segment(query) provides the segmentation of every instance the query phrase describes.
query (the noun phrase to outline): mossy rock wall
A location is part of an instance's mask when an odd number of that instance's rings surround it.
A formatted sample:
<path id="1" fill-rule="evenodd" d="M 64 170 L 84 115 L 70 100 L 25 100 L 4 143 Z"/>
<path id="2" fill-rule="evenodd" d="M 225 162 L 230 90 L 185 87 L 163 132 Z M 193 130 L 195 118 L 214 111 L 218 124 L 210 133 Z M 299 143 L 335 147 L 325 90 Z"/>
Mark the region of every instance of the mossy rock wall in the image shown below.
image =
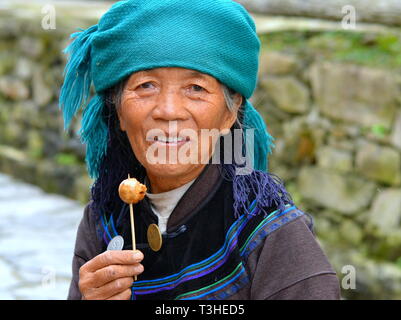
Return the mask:
<path id="1" fill-rule="evenodd" d="M 269 170 L 277 174 L 284 180 L 296 203 L 315 218 L 315 230 L 320 241 L 341 279 L 346 275 L 344 266 L 350 265 L 356 268 L 356 289 L 343 289 L 343 297 L 351 299 L 401 299 L 401 90 L 401 30 L 392 29 L 387 32 L 349 32 L 336 30 L 323 32 L 287 31 L 262 34 L 262 51 L 258 87 L 252 99 L 256 107 L 262 114 L 275 141 L 275 148 L 269 160 Z"/>

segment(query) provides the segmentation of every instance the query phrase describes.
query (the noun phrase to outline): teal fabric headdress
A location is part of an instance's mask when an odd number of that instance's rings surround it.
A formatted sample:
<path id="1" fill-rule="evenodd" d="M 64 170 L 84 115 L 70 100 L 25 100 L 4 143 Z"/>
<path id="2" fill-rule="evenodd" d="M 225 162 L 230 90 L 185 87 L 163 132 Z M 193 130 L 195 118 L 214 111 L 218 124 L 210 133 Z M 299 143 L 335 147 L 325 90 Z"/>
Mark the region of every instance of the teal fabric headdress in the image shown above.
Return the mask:
<path id="1" fill-rule="evenodd" d="M 243 124 L 245 128 L 255 128 L 254 169 L 267 170 L 267 156 L 271 151 L 273 138 L 268 134 L 266 126 L 260 115 L 249 101 L 256 87 L 259 61 L 260 42 L 257 35 L 254 22 L 246 10 L 239 4 L 230 0 L 204 0 L 200 1 L 186 0 L 128 0 L 115 3 L 101 18 L 98 24 L 71 35 L 74 40 L 63 52 L 71 54 L 64 72 L 65 78 L 60 95 L 60 106 L 63 112 L 65 129 L 67 129 L 76 113 L 83 108 L 83 117 L 80 132 L 82 142 L 86 144 L 86 160 L 89 173 L 92 178 L 98 178 L 100 164 L 107 150 L 108 130 L 102 118 L 104 91 L 136 71 L 160 67 L 181 67 L 196 70 L 210 75 L 237 92 L 241 93 L 246 99 L 244 120 Z M 89 100 L 91 84 L 93 84 L 96 95 Z"/>

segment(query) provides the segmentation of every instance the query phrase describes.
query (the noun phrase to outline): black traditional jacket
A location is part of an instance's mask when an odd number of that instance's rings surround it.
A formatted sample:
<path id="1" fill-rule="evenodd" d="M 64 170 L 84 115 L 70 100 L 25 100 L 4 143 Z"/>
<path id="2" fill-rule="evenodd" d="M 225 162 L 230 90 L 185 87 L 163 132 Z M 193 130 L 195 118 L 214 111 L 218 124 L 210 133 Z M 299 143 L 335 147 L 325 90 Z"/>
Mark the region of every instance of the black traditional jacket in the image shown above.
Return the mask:
<path id="1" fill-rule="evenodd" d="M 134 206 L 135 230 L 137 248 L 144 253 L 144 271 L 132 285 L 132 299 L 251 299 L 255 300 L 268 299 L 340 299 L 340 292 L 338 278 L 324 253 L 315 238 L 311 218 L 292 204 L 287 204 L 284 210 L 279 210 L 275 207 L 265 208 L 263 215 L 254 196 L 249 197 L 248 212 L 236 218 L 233 212 L 233 182 L 222 178 L 218 165 L 209 164 L 181 198 L 169 218 L 161 249 L 156 252 L 152 251 L 147 241 L 147 229 L 150 224 L 157 223 L 157 217 L 152 211 L 149 200 L 146 198 Z M 118 234 L 124 237 L 124 249 L 132 249 L 128 205 L 118 216 L 113 214 L 107 221 L 96 219 L 88 203 L 78 229 L 72 266 L 73 274 L 68 299 L 82 299 L 78 286 L 79 276 L 79 268 L 87 261 L 106 250 L 107 243 L 113 237 Z"/>

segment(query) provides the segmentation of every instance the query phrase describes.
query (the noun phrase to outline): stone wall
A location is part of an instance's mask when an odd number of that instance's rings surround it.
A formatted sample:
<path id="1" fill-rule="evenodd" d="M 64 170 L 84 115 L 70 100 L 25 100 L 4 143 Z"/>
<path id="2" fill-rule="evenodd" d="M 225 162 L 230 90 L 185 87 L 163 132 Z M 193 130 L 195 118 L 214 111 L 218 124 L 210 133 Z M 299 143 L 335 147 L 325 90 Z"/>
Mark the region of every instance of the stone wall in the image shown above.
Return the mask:
<path id="1" fill-rule="evenodd" d="M 297 204 L 314 216 L 317 235 L 340 276 L 344 265 L 352 265 L 356 268 L 357 281 L 355 290 L 342 290 L 346 298 L 401 298 L 401 95 L 401 65 L 386 64 L 384 59 L 376 65 L 374 61 L 362 62 L 357 58 L 337 59 L 335 52 L 318 51 L 324 47 L 323 38 L 346 41 L 348 34 L 337 32 L 333 34 L 296 34 L 304 43 L 304 48 L 295 43 L 277 51 L 279 37 L 286 38 L 288 33 L 264 37 L 265 49 L 262 54 L 258 89 L 253 98 L 254 104 L 263 114 L 272 134 L 276 138 L 274 151 L 270 161 L 270 170 L 283 179 Z M 388 35 L 360 34 L 361 43 L 353 39 L 354 50 L 362 56 L 375 48 L 375 44 Z M 394 44 L 400 49 L 400 34 L 393 37 L 398 40 Z M 344 50 L 334 44 L 330 50 L 339 51 Z M 370 43 L 363 48 L 368 38 Z M 397 60 L 401 57 L 399 49 Z M 385 49 L 381 54 L 385 57 Z"/>
<path id="2" fill-rule="evenodd" d="M 4 8 L 0 7 L 0 171 L 40 186 L 46 191 L 60 193 L 79 200 L 84 204 L 88 200 L 91 181 L 88 176 L 84 164 L 85 149 L 78 138 L 79 121 L 74 121 L 72 129 L 67 132 L 63 131 L 63 123 L 58 106 L 58 99 L 66 57 L 62 52 L 69 42 L 69 35 L 80 27 L 85 28 L 95 23 L 108 4 L 80 4 L 79 9 L 71 5 L 56 5 L 56 29 L 44 29 L 41 24 L 46 15 L 42 13 L 43 5 L 38 3 L 20 4 L 12 2 Z"/>
<path id="3" fill-rule="evenodd" d="M 356 288 L 347 290 L 343 285 L 343 296 L 350 299 L 365 298 L 401 298 L 401 50 L 400 31 L 357 33 L 314 29 L 314 32 L 290 30 L 261 34 L 263 48 L 260 58 L 260 69 L 258 86 L 252 100 L 265 119 L 276 145 L 270 160 L 270 170 L 282 178 L 299 207 L 313 216 L 318 238 L 343 281 L 343 266 L 352 265 L 356 272 Z M 65 132 L 57 103 L 65 59 L 61 52 L 68 42 L 68 35 L 78 26 L 84 28 L 94 23 L 99 15 L 92 10 L 57 8 L 57 28 L 53 30 L 42 30 L 40 22 L 41 17 L 39 8 L 0 12 L 0 171 L 40 186 L 47 191 L 61 193 L 86 203 L 91 182 L 86 173 L 83 160 L 85 151 L 77 135 L 79 120 L 75 121 L 72 130 Z"/>

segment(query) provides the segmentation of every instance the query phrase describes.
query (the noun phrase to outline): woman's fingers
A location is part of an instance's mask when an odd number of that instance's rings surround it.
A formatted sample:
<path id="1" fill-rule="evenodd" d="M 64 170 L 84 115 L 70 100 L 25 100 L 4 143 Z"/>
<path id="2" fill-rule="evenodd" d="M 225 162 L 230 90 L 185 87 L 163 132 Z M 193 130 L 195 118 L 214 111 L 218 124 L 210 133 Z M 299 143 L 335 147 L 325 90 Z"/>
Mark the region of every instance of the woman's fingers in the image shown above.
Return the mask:
<path id="1" fill-rule="evenodd" d="M 95 300 L 102 300 L 109 299 L 109 298 L 120 294 L 128 289 L 130 290 L 131 287 L 133 282 L 133 277 L 126 277 L 124 278 L 120 278 L 112 281 L 108 283 L 101 287 L 93 289 L 87 294 L 85 296 L 86 299 Z"/>
<path id="2" fill-rule="evenodd" d="M 132 294 L 131 289 L 126 289 L 126 290 L 107 299 L 108 300 L 128 300 L 130 299 Z"/>
<path id="3" fill-rule="evenodd" d="M 140 263 L 137 263 L 133 265 L 110 265 L 94 272 L 93 280 L 92 285 L 95 287 L 100 287 L 116 279 L 127 277 L 133 277 L 143 272 L 144 268 Z"/>
<path id="4" fill-rule="evenodd" d="M 80 271 L 87 272 L 94 272 L 107 266 L 119 264 L 124 265 L 132 265 L 140 262 L 143 258 L 143 254 L 138 250 L 132 251 L 134 250 L 108 250 L 98 255 L 86 263 L 81 267 Z"/>
<path id="5" fill-rule="evenodd" d="M 84 299 L 107 299 L 111 297 L 118 298 L 123 298 L 127 297 L 127 290 L 131 288 L 134 277 L 143 272 L 144 268 L 140 262 L 143 258 L 143 255 L 140 251 L 124 250 L 122 251 L 107 251 L 100 254 L 89 261 L 82 266 L 79 271 L 79 281 L 78 285 Z"/>

